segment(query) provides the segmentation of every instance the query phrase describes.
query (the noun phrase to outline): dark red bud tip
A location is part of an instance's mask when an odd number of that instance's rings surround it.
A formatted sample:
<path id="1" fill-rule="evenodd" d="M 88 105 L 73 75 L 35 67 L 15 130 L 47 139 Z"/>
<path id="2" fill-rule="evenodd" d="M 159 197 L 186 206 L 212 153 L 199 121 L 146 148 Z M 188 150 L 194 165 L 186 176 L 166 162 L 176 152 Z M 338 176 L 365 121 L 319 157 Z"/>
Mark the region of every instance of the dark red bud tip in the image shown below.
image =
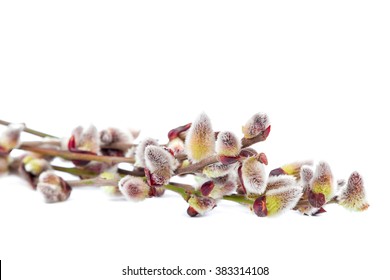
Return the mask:
<path id="1" fill-rule="evenodd" d="M 214 182 L 212 181 L 208 181 L 206 182 L 201 186 L 200 190 L 203 196 L 208 196 L 212 191 L 214 187 Z"/>
<path id="2" fill-rule="evenodd" d="M 218 139 L 218 136 L 220 132 L 214 132 L 215 141 L 216 140 Z"/>
<path id="3" fill-rule="evenodd" d="M 257 155 L 257 151 L 252 148 L 246 148 L 241 150 L 239 156 L 245 158 Z"/>
<path id="4" fill-rule="evenodd" d="M 150 186 L 149 194 L 148 192 L 149 197 L 160 197 L 164 195 L 165 191 L 165 189 L 157 186 Z"/>
<path id="5" fill-rule="evenodd" d="M 260 153 L 258 156 L 258 160 L 265 165 L 268 165 L 268 161 L 267 157 L 264 153 Z"/>
<path id="6" fill-rule="evenodd" d="M 325 204 L 326 200 L 325 199 L 325 195 L 321 193 L 317 193 L 317 194 L 310 191 L 309 193 L 308 200 L 310 204 L 311 205 L 316 208 L 320 208 L 321 207 Z"/>
<path id="7" fill-rule="evenodd" d="M 247 193 L 246 190 L 243 179 L 242 172 L 242 164 L 241 164 L 238 169 L 238 176 L 241 184 L 240 188 L 237 188 L 237 192 L 239 189 L 241 193 L 242 191 L 242 194 L 246 194 Z"/>
<path id="8" fill-rule="evenodd" d="M 160 181 L 157 175 L 150 172 L 150 170 L 146 168 L 144 168 L 145 176 L 147 180 L 147 184 L 151 187 L 160 187 L 163 185 L 156 183 Z"/>
<path id="9" fill-rule="evenodd" d="M 195 217 L 199 214 L 193 207 L 189 206 L 187 210 L 187 214 L 191 217 Z"/>
<path id="10" fill-rule="evenodd" d="M 178 127 L 173 129 L 168 133 L 168 137 L 170 141 L 175 139 L 175 138 L 179 137 L 179 134 L 183 132 L 188 130 L 191 126 L 193 124 L 189 123 L 188 124 L 181 126 Z"/>
<path id="11" fill-rule="evenodd" d="M 263 131 L 262 136 L 264 140 L 267 139 L 270 133 L 271 129 L 271 125 L 269 126 Z"/>
<path id="12" fill-rule="evenodd" d="M 274 176 L 285 175 L 286 173 L 282 168 L 279 168 L 272 170 L 269 175 L 270 176 Z"/>
<path id="13" fill-rule="evenodd" d="M 255 214 L 260 217 L 266 217 L 268 213 L 266 205 L 266 198 L 265 196 L 261 196 L 256 199 L 253 205 L 253 209 Z"/>
<path id="14" fill-rule="evenodd" d="M 157 196 L 157 192 L 156 187 L 152 186 L 150 186 L 149 194 L 148 192 L 149 197 L 153 197 Z"/>
<path id="15" fill-rule="evenodd" d="M 322 206 L 318 211 L 313 214 L 313 216 L 315 216 L 319 214 L 326 213 L 327 212 Z"/>
<path id="16" fill-rule="evenodd" d="M 68 143 L 68 149 L 69 151 L 73 151 L 76 147 L 76 143 L 74 135 L 72 135 L 69 140 Z"/>
<path id="17" fill-rule="evenodd" d="M 168 152 L 173 156 L 174 156 L 174 151 L 172 149 L 165 147 L 164 146 L 164 150 L 166 150 Z"/>
<path id="18" fill-rule="evenodd" d="M 235 163 L 239 160 L 239 157 L 223 156 L 219 156 L 219 162 L 221 162 L 223 164 L 227 165 Z"/>
<path id="19" fill-rule="evenodd" d="M 148 168 L 144 168 L 145 175 L 147 182 L 147 184 L 151 187 L 155 186 L 152 183 L 152 178 L 150 170 Z"/>

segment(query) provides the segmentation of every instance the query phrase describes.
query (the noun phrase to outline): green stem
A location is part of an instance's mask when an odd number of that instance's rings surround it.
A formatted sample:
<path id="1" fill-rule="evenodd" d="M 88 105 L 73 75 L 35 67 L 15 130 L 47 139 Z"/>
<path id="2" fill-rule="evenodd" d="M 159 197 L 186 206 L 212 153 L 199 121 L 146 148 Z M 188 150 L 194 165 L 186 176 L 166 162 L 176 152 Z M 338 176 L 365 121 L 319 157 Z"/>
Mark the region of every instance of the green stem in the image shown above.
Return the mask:
<path id="1" fill-rule="evenodd" d="M 58 157 L 69 160 L 76 160 L 93 161 L 104 162 L 109 164 L 126 163 L 133 163 L 135 162 L 134 158 L 124 157 L 117 157 L 103 156 L 87 154 L 76 153 L 67 151 L 50 149 L 43 148 L 25 145 L 21 145 L 18 149 L 33 152 L 38 154 L 51 156 Z"/>
<path id="2" fill-rule="evenodd" d="M 41 137 L 58 138 L 58 137 L 52 135 L 39 131 L 26 127 L 22 130 L 33 135 L 35 135 Z M 4 125 L 7 126 L 12 123 L 2 120 L 0 120 L 0 125 Z"/>
<path id="3" fill-rule="evenodd" d="M 234 195 L 228 195 L 223 197 L 222 199 L 230 201 L 233 201 L 242 204 L 253 205 L 254 201 L 244 196 L 240 195 L 232 194 Z"/>
<path id="4" fill-rule="evenodd" d="M 193 191 L 193 188 L 192 187 L 188 185 L 184 185 L 176 183 L 169 183 L 169 184 L 164 186 L 164 188 L 173 192 L 175 192 L 179 194 L 183 197 L 184 200 L 188 201 L 190 194 L 191 190 L 190 192 L 189 186 Z"/>

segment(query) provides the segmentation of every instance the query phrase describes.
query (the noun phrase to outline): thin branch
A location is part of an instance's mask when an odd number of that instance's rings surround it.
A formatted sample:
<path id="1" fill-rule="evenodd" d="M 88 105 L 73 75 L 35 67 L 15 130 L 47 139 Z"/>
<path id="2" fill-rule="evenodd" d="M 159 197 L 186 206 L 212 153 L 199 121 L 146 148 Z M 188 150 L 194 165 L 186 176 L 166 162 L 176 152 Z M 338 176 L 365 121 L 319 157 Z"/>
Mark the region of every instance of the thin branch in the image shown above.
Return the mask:
<path id="1" fill-rule="evenodd" d="M 50 146 L 56 146 L 60 147 L 61 145 L 61 140 L 56 138 L 52 138 L 54 139 L 49 139 L 42 141 L 25 141 L 20 145 L 36 147 L 41 146 L 47 145 Z"/>
<path id="2" fill-rule="evenodd" d="M 95 173 L 95 172 L 82 169 L 75 167 L 64 167 L 53 165 L 50 166 L 55 170 L 77 176 L 96 176 L 100 174 Z"/>
<path id="3" fill-rule="evenodd" d="M 93 187 L 110 186 L 117 186 L 119 181 L 119 179 L 106 179 L 99 177 L 94 177 L 96 178 L 81 180 L 68 180 L 67 183 L 72 187 L 95 186 Z"/>
<path id="4" fill-rule="evenodd" d="M 56 139 L 60 138 L 43 132 L 39 131 L 26 127 L 23 130 L 23 131 L 31 134 L 34 135 L 41 137 L 58 138 Z M 7 126 L 12 123 L 2 120 L 0 120 L 0 125 L 3 125 Z"/>
<path id="5" fill-rule="evenodd" d="M 145 175 L 145 173 L 143 169 L 137 169 L 137 168 L 133 170 L 132 171 L 120 168 L 118 168 L 117 171 L 119 174 L 124 175 L 129 175 L 137 177 L 144 177 Z"/>
<path id="6" fill-rule="evenodd" d="M 135 163 L 134 158 L 126 157 L 119 157 L 103 156 L 87 154 L 77 153 L 67 151 L 50 149 L 43 148 L 23 145 L 18 147 L 18 149 L 37 153 L 43 155 L 59 157 L 69 160 L 76 160 L 93 161 L 104 162 L 109 164 L 124 163 Z"/>
<path id="7" fill-rule="evenodd" d="M 210 165 L 211 164 L 216 163 L 218 162 L 218 158 L 215 154 L 214 156 L 211 156 L 203 160 L 185 167 L 179 168 L 175 171 L 175 175 L 182 175 L 186 174 L 195 173 L 197 172 L 206 166 Z"/>
<path id="8" fill-rule="evenodd" d="M 109 145 L 105 146 L 101 146 L 102 149 L 112 149 L 127 150 L 132 148 L 137 147 L 137 144 L 121 143 L 116 143 Z"/>
<path id="9" fill-rule="evenodd" d="M 223 196 L 223 198 L 222 199 L 230 201 L 233 201 L 242 204 L 253 205 L 254 201 L 250 199 L 249 199 L 245 196 L 241 195 L 233 194 L 231 195 Z"/>

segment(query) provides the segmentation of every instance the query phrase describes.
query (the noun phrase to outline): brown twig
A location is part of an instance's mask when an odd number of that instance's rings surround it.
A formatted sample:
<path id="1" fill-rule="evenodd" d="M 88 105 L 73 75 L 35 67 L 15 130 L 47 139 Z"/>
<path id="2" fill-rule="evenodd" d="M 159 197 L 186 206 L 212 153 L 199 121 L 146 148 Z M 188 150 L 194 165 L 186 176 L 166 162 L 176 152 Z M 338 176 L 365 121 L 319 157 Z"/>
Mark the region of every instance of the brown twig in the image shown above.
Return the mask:
<path id="1" fill-rule="evenodd" d="M 58 137 L 45 133 L 39 131 L 26 127 L 22 130 L 33 135 L 35 135 L 41 137 L 58 138 Z M 6 126 L 11 124 L 12 123 L 2 120 L 0 120 L 0 125 L 4 125 Z"/>
<path id="2" fill-rule="evenodd" d="M 77 153 L 67 151 L 50 149 L 44 148 L 25 145 L 20 145 L 18 149 L 32 152 L 44 155 L 59 157 L 69 160 L 76 160 L 93 161 L 104 162 L 109 164 L 126 163 L 135 163 L 134 158 L 126 157 L 118 157 L 104 156 L 87 154 Z"/>

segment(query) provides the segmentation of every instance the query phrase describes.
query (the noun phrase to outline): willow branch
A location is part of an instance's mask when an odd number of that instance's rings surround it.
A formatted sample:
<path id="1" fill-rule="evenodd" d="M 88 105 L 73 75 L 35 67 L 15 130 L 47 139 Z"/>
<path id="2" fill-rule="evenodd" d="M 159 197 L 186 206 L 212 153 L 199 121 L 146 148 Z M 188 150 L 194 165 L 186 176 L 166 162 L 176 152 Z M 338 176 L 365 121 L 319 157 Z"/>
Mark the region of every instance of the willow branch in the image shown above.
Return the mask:
<path id="1" fill-rule="evenodd" d="M 54 170 L 66 173 L 77 176 L 96 176 L 100 174 L 95 173 L 95 172 L 82 169 L 75 167 L 64 167 L 53 165 L 50 166 L 54 169 L 52 170 Z"/>
<path id="2" fill-rule="evenodd" d="M 58 137 L 52 135 L 39 131 L 26 127 L 23 130 L 23 131 L 31 134 L 34 135 L 41 137 L 58 138 Z M 3 125 L 7 126 L 11 124 L 13 124 L 12 123 L 2 120 L 0 120 L 0 125 Z"/>
<path id="3" fill-rule="evenodd" d="M 23 141 L 21 145 L 34 147 L 45 146 L 56 146 L 60 147 L 61 145 L 61 140 L 56 138 L 51 138 L 53 139 L 46 139 L 43 141 Z"/>
<path id="4" fill-rule="evenodd" d="M 81 180 L 70 180 L 66 182 L 72 187 L 95 186 L 93 187 L 110 186 L 117 186 L 119 181 L 118 179 L 106 179 L 99 177 L 94 177 L 96 178 Z"/>
<path id="5" fill-rule="evenodd" d="M 43 155 L 58 157 L 68 160 L 76 160 L 93 161 L 104 162 L 109 164 L 126 163 L 135 163 L 134 158 L 126 157 L 103 156 L 87 154 L 77 153 L 67 151 L 50 149 L 31 146 L 26 145 L 22 145 L 18 147 L 18 149 L 37 153 Z"/>

